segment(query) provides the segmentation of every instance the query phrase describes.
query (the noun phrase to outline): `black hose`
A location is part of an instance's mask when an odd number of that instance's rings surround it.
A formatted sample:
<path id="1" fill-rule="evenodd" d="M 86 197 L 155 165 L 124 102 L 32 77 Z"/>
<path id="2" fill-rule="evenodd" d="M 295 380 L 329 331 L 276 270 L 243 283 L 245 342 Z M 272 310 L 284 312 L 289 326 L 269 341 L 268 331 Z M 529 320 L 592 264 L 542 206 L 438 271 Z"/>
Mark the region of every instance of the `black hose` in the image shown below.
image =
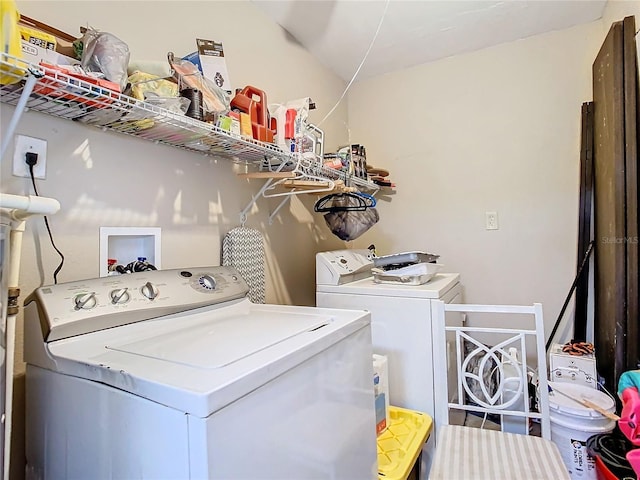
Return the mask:
<path id="1" fill-rule="evenodd" d="M 555 335 L 568 304 L 580 278 L 584 268 L 594 247 L 594 241 L 592 240 L 589 244 L 588 248 L 585 254 L 575 278 L 559 314 L 546 345 L 546 351 L 548 352 L 553 341 Z"/>
<path id="2" fill-rule="evenodd" d="M 588 454 L 592 457 L 599 456 L 606 467 L 618 478 L 636 478 L 634 471 L 626 458 L 626 453 L 635 447 L 629 441 L 615 430 L 610 433 L 594 435 L 587 439 L 586 444 Z"/>

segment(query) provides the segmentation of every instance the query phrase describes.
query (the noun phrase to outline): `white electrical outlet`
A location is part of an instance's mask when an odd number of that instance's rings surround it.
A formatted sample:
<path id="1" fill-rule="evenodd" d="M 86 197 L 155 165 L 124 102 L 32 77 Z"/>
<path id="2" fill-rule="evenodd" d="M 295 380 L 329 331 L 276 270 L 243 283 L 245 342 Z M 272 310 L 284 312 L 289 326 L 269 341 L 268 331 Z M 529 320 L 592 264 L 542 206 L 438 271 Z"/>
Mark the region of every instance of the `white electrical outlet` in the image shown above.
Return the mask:
<path id="1" fill-rule="evenodd" d="M 42 139 L 21 135 L 16 135 L 13 162 L 13 176 L 30 178 L 29 166 L 26 162 L 26 153 L 31 152 L 36 153 L 38 156 L 36 165 L 33 168 L 34 178 L 42 179 L 46 179 L 46 161 L 47 141 Z"/>
<path id="2" fill-rule="evenodd" d="M 498 228 L 498 217 L 497 212 L 493 211 L 486 211 L 485 214 L 486 226 L 486 230 L 497 230 Z"/>

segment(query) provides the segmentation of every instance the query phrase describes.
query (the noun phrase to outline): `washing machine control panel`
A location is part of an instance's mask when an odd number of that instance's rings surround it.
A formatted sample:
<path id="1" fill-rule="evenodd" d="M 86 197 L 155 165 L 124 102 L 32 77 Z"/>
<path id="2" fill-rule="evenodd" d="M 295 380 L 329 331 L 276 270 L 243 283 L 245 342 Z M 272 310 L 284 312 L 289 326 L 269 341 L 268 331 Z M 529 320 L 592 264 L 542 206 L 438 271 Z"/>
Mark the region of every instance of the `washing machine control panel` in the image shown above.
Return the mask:
<path id="1" fill-rule="evenodd" d="M 25 304 L 29 310 L 36 308 L 45 340 L 51 341 L 157 317 L 222 303 L 245 297 L 249 287 L 234 267 L 226 266 L 213 266 L 183 269 L 147 271 L 85 280 L 41 287 L 26 299 Z"/>

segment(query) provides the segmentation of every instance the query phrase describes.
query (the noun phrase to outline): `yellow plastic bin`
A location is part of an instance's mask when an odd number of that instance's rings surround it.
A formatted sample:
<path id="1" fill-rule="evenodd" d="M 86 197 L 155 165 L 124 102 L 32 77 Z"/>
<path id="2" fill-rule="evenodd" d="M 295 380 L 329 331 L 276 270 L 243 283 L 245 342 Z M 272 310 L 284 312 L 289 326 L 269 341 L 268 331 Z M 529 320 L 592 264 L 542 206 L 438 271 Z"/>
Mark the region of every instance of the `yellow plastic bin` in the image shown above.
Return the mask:
<path id="1" fill-rule="evenodd" d="M 421 412 L 391 406 L 389 407 L 390 423 L 387 428 L 377 439 L 378 475 L 379 480 L 406 480 L 411 472 L 413 467 L 432 428 L 433 420 L 429 415 Z"/>

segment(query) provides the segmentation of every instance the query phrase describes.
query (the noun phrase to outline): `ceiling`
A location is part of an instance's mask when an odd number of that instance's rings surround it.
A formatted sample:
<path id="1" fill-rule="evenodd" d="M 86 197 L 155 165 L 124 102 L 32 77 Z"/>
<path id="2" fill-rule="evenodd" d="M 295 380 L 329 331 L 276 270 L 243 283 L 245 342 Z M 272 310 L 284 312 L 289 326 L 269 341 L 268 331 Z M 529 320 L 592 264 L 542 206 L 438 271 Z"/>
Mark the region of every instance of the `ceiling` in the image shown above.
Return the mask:
<path id="1" fill-rule="evenodd" d="M 597 20 L 601 17 L 607 0 L 508 0 L 504 1 L 470 0 L 322 0 L 253 0 L 255 5 L 286 30 L 321 62 L 346 81 L 351 79 L 370 45 L 385 10 L 384 19 L 377 38 L 366 61 L 358 75 L 358 79 L 368 78 L 446 57 L 577 25 Z"/>

